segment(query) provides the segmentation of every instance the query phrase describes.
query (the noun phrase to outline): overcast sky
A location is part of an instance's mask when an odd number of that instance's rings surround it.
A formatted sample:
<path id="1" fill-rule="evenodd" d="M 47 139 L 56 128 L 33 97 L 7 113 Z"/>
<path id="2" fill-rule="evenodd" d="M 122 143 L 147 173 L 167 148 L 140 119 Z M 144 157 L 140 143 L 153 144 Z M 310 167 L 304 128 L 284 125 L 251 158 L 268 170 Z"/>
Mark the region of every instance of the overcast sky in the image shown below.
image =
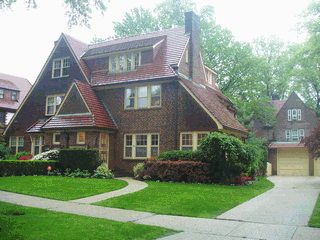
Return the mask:
<path id="1" fill-rule="evenodd" d="M 94 12 L 94 16 L 91 21 L 91 30 L 84 27 L 73 27 L 70 31 L 67 26 L 67 20 L 64 16 L 65 11 L 61 0 L 50 1 L 46 0 L 37 0 L 38 5 L 38 9 L 26 10 L 26 5 L 22 3 L 13 4 L 13 11 L 0 12 L 0 72 L 12 75 L 26 78 L 33 84 L 37 78 L 54 45 L 54 41 L 58 39 L 62 32 L 66 33 L 84 42 L 89 43 L 95 35 L 102 38 L 113 35 L 113 22 L 122 20 L 125 12 L 129 12 L 131 8 L 142 6 L 151 10 L 163 0 L 139 0 L 131 1 L 111 0 L 107 5 L 108 9 L 103 17 L 98 12 Z M 297 34 L 293 31 L 290 31 L 295 25 L 298 20 L 295 16 L 305 9 L 312 0 L 212 0 L 208 1 L 202 0 L 197 0 L 197 5 L 198 11 L 205 5 L 209 4 L 215 7 L 215 16 L 218 23 L 231 30 L 237 40 L 245 42 L 250 42 L 254 39 L 263 35 L 267 37 L 273 34 L 286 41 L 303 41 L 303 37 L 298 38 Z M 17 2 L 25 2 L 20 0 Z"/>

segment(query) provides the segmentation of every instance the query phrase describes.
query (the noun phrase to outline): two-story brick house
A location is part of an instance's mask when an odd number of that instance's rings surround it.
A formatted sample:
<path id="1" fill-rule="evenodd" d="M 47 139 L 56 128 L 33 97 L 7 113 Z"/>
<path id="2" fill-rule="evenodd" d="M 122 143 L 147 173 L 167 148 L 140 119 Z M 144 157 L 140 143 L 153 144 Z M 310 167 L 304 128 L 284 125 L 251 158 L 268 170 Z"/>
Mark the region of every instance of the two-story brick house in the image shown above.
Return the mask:
<path id="1" fill-rule="evenodd" d="M 157 155 L 161 152 L 178 149 L 187 150 L 197 150 L 201 138 L 214 131 L 220 131 L 242 138 L 247 137 L 247 132 L 235 118 L 236 108 L 228 98 L 224 96 L 215 83 L 215 72 L 203 64 L 200 46 L 200 18 L 192 12 L 187 12 L 185 27 L 170 29 L 88 45 L 63 33 L 57 41 L 34 85 L 5 132 L 10 145 L 17 151 L 26 150 L 34 154 L 54 148 L 95 148 L 100 150 L 100 158 L 106 161 L 111 169 L 124 173 L 132 173 L 132 167 L 140 161 Z"/>
<path id="2" fill-rule="evenodd" d="M 2 125 L 7 126 L 14 114 L 17 110 L 19 106 L 22 102 L 24 98 L 27 94 L 31 87 L 30 82 L 25 78 L 18 77 L 6 74 L 0 73 L 0 122 Z"/>
<path id="3" fill-rule="evenodd" d="M 272 104 L 276 109 L 275 114 L 277 125 L 276 127 L 268 129 L 264 131 L 265 136 L 269 136 L 269 140 L 274 140 L 269 146 L 269 161 L 272 165 L 272 175 L 312 175 L 320 173 L 320 166 L 315 165 L 314 161 L 309 159 L 308 149 L 304 145 L 300 143 L 301 138 L 309 136 L 318 123 L 318 118 L 316 112 L 305 105 L 294 91 L 287 100 L 272 100 Z"/>

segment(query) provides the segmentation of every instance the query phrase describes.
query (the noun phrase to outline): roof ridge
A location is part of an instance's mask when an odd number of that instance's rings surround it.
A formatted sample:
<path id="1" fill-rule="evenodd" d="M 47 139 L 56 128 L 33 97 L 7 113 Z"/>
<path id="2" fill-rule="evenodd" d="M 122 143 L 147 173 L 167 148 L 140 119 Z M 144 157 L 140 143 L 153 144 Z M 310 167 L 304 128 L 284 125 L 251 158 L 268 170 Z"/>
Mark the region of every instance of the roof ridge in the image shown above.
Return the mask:
<path id="1" fill-rule="evenodd" d="M 78 41 L 79 42 L 88 46 L 90 45 L 72 36 L 65 33 L 62 33 L 63 35 L 73 39 L 74 40 Z"/>
<path id="2" fill-rule="evenodd" d="M 116 38 L 100 42 L 91 44 L 88 44 L 88 48 L 91 49 L 92 46 L 101 44 L 113 41 L 118 41 L 122 40 L 136 37 L 149 35 L 152 34 L 159 32 L 159 33 L 162 32 L 171 31 L 175 29 L 184 28 L 184 26 L 182 26 L 180 27 L 172 28 L 159 30 L 157 31 L 153 31 L 148 33 L 144 33 L 136 35 L 125 37 L 120 38 Z M 162 36 L 160 35 L 158 36 L 154 36 L 157 37 Z M 153 37 L 148 37 L 151 38 L 155 38 Z M 116 44 L 118 43 L 113 43 Z M 166 35 L 165 33 L 164 35 Z"/>

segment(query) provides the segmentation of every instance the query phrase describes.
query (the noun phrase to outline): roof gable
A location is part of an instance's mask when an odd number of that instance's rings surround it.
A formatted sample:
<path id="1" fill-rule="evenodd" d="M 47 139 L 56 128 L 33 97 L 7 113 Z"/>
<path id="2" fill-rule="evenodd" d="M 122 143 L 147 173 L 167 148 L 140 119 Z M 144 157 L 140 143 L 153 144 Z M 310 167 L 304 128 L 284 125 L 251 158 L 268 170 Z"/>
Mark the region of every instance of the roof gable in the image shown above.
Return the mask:
<path id="1" fill-rule="evenodd" d="M 77 85 L 73 82 L 59 109 L 56 114 L 57 116 L 68 115 L 80 115 L 91 114 L 90 110 L 87 105 L 78 89 Z"/>

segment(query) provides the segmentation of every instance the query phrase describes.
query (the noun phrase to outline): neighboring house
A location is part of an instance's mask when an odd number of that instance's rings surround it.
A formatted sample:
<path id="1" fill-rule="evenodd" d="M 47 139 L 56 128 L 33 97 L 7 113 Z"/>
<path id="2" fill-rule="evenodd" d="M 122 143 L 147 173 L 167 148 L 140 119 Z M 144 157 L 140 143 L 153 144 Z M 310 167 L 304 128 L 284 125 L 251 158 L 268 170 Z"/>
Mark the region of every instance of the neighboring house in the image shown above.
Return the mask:
<path id="1" fill-rule="evenodd" d="M 314 161 L 310 160 L 307 148 L 302 144 L 300 142 L 301 138 L 309 136 L 318 123 L 318 118 L 316 112 L 305 105 L 294 91 L 287 100 L 272 100 L 272 106 L 276 109 L 275 114 L 277 126 L 275 127 L 260 124 L 258 128 L 258 135 L 266 137 L 271 143 L 269 146 L 269 161 L 272 165 L 272 175 L 320 175 L 320 166 L 314 165 Z"/>
<path id="2" fill-rule="evenodd" d="M 15 113 L 30 89 L 31 85 L 27 79 L 14 76 L 0 73 L 0 123 L 6 127 Z"/>
<path id="3" fill-rule="evenodd" d="M 99 149 L 101 159 L 105 161 L 111 169 L 124 174 L 132 173 L 132 167 L 139 162 L 165 151 L 181 149 L 186 150 L 197 150 L 202 138 L 213 131 L 220 131 L 244 139 L 248 133 L 235 118 L 236 110 L 234 105 L 215 85 L 215 72 L 203 64 L 200 46 L 200 18 L 192 12 L 187 12 L 185 27 L 170 29 L 88 45 L 65 34 L 60 36 L 30 92 L 5 132 L 11 147 L 18 151 L 26 150 L 35 154 L 54 148 L 92 148 Z"/>

